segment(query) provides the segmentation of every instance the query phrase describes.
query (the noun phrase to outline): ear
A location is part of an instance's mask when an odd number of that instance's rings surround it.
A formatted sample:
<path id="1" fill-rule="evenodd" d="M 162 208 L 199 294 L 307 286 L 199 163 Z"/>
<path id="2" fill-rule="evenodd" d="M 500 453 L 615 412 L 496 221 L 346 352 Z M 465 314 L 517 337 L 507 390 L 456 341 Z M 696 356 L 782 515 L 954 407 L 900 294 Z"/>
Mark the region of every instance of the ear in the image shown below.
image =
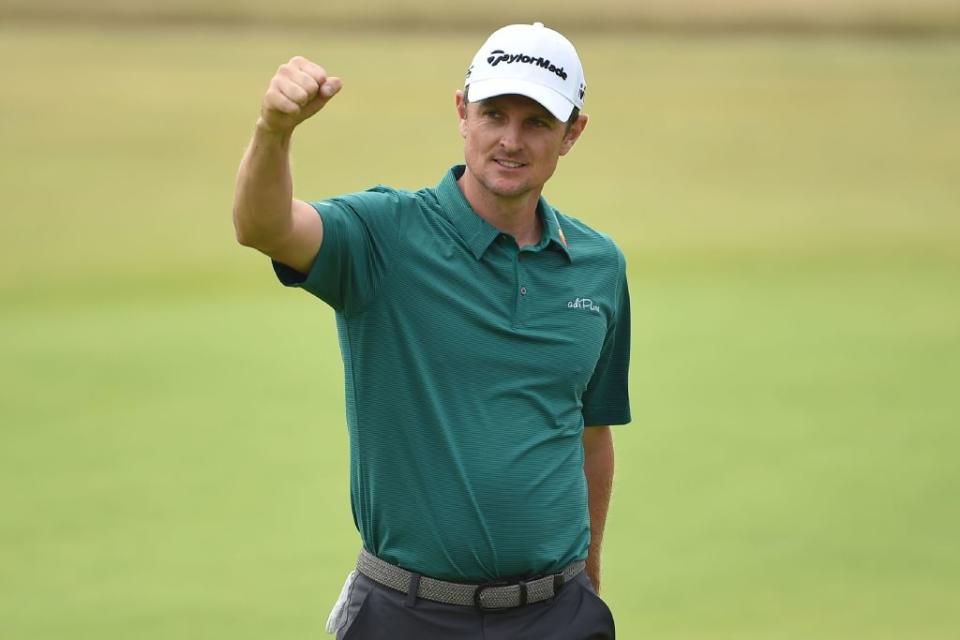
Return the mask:
<path id="1" fill-rule="evenodd" d="M 583 132 L 588 122 L 589 118 L 587 114 L 581 113 L 573 124 L 565 134 L 561 147 L 560 154 L 562 156 L 568 153 Z"/>
<path id="2" fill-rule="evenodd" d="M 458 115 L 459 123 L 459 129 L 461 136 L 465 138 L 467 134 L 466 122 L 467 116 L 467 104 L 465 100 L 463 91 L 458 89 L 455 93 L 455 103 Z"/>

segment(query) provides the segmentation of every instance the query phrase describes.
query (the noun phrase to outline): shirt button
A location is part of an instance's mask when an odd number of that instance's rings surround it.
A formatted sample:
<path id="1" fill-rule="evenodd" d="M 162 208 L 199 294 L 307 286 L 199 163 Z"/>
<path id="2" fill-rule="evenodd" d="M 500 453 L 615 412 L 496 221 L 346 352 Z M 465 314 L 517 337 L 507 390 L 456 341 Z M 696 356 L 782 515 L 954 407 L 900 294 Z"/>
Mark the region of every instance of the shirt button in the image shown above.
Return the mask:
<path id="1" fill-rule="evenodd" d="M 520 290 L 520 294 L 524 296 L 526 295 L 527 291 L 525 287 L 521 287 Z"/>

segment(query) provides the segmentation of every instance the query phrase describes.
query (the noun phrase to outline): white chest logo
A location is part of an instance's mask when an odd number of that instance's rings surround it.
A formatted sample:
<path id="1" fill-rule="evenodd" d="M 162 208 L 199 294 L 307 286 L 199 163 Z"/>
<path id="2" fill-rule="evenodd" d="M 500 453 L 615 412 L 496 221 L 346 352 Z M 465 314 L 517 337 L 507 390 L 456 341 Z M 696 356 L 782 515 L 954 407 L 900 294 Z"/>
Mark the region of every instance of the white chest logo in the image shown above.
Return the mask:
<path id="1" fill-rule="evenodd" d="M 600 314 L 600 307 L 588 298 L 580 298 L 578 297 L 568 302 L 567 307 L 571 309 L 580 309 Z"/>

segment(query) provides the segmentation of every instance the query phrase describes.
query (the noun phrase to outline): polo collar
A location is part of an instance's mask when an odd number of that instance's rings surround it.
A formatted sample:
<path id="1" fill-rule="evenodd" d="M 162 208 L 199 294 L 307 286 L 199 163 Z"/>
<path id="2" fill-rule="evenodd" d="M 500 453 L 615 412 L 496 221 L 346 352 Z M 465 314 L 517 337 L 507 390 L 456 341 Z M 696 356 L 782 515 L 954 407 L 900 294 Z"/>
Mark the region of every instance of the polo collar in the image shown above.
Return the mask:
<path id="1" fill-rule="evenodd" d="M 450 169 L 443 177 L 436 190 L 444 215 L 455 227 L 461 237 L 466 243 L 477 260 L 480 260 L 487 249 L 501 232 L 476 214 L 460 189 L 457 182 L 465 170 L 465 165 L 457 165 Z"/>
<path id="2" fill-rule="evenodd" d="M 553 246 L 566 255 L 567 259 L 572 262 L 573 258 L 568 243 L 567 239 L 560 224 L 555 210 L 547 203 L 546 199 L 541 196 L 539 200 L 538 211 L 544 224 L 544 234 L 548 242 L 553 244 Z"/>
<path id="3" fill-rule="evenodd" d="M 456 165 L 446 173 L 436 189 L 437 196 L 445 216 L 455 227 L 477 260 L 480 260 L 493 241 L 500 235 L 501 231 L 476 214 L 460 189 L 457 182 L 465 170 L 465 165 Z M 572 257 L 565 237 L 556 213 L 541 195 L 538 205 L 538 213 L 543 223 L 544 234 L 535 249 L 541 250 L 551 243 L 572 261 Z"/>

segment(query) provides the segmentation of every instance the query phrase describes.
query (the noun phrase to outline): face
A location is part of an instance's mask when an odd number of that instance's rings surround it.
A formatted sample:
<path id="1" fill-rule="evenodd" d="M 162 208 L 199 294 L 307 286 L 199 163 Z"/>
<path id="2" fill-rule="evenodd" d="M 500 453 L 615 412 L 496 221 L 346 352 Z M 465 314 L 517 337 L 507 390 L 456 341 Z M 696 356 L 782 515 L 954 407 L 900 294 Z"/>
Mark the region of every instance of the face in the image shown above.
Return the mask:
<path id="1" fill-rule="evenodd" d="M 538 196 L 544 184 L 554 173 L 559 157 L 568 153 L 586 125 L 587 117 L 583 113 L 568 130 L 566 123 L 558 120 L 540 104 L 524 96 L 514 95 L 499 96 L 478 102 L 465 103 L 462 91 L 458 91 L 456 97 L 460 131 L 465 140 L 465 158 L 469 173 L 485 191 L 499 198 L 516 199 L 534 193 Z"/>

